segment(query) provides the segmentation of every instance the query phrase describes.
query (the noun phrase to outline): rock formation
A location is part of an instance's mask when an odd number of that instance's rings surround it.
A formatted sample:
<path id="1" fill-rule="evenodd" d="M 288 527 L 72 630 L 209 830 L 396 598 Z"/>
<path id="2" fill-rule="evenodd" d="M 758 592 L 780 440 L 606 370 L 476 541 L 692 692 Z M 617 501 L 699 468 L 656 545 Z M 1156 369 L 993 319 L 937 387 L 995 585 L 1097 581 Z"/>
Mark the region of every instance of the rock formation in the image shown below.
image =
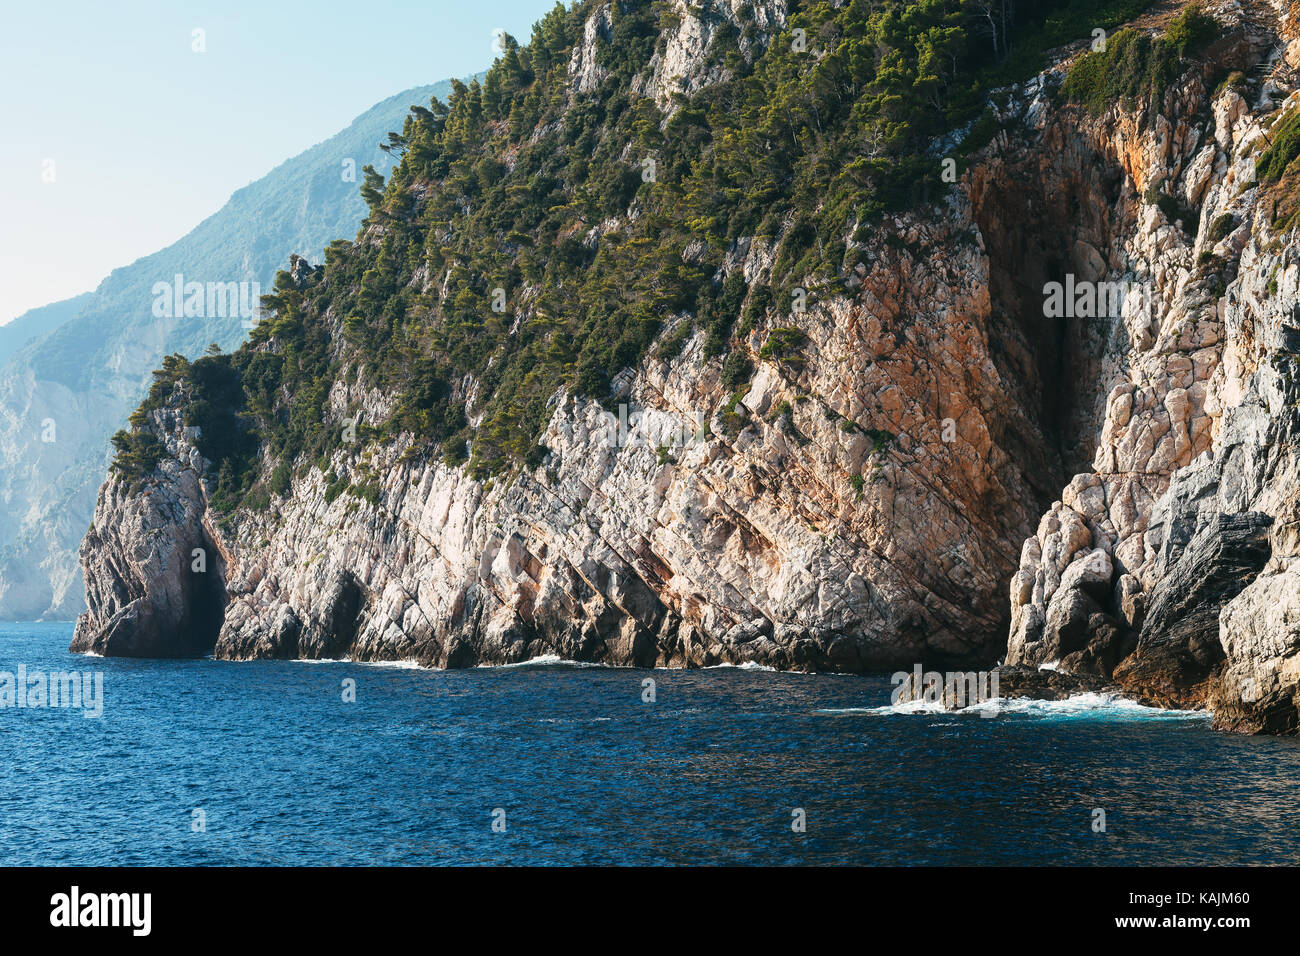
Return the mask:
<path id="1" fill-rule="evenodd" d="M 96 505 L 96 492 L 104 477 L 106 441 L 149 389 L 150 373 L 167 353 L 200 354 L 210 342 L 234 349 L 246 335 L 242 317 L 232 313 L 159 317 L 154 311 L 154 283 L 171 283 L 179 272 L 195 282 L 246 282 L 268 288 L 277 268 L 291 251 L 316 252 L 342 231 L 355 229 L 366 207 L 342 173 L 347 162 L 357 171 L 369 161 L 385 171 L 392 160 L 375 145 L 414 102 L 426 101 L 431 94 L 446 95 L 451 86 L 446 82 L 405 91 L 374 106 L 346 129 L 285 162 L 260 179 L 237 191 L 225 206 L 171 246 L 117 269 L 91 294 L 34 312 L 0 331 L 0 575 L 0 620 L 71 620 L 86 606 L 77 550 Z M 13 340 L 25 330 L 41 332 L 23 342 Z"/>
<path id="2" fill-rule="evenodd" d="M 81 552 L 90 597 L 72 648 L 106 653 L 415 660 L 437 668 L 523 661 L 542 654 L 625 665 L 703 666 L 751 661 L 780 668 L 852 671 L 1007 660 L 1008 686 L 1047 663 L 1050 688 L 1110 686 L 1162 706 L 1211 706 L 1221 727 L 1294 733 L 1300 708 L 1300 462 L 1294 449 L 1300 413 L 1300 252 L 1292 232 L 1273 231 L 1276 191 L 1255 182 L 1255 164 L 1270 125 L 1298 105 L 1296 25 L 1282 8 L 1257 0 L 1210 5 L 1226 29 L 1202 60 L 1152 104 L 1118 103 L 1097 117 L 1052 95 L 1078 48 L 1002 100 L 998 132 L 943 203 L 884 218 L 843 289 L 789 315 L 768 314 L 741 343 L 756 367 L 747 391 L 732 396 L 698 332 L 672 360 L 647 356 L 618 380 L 606 406 L 563 390 L 551 397 L 540 465 L 489 479 L 419 453 L 409 436 L 356 442 L 302 473 L 263 510 L 218 514 L 210 503 L 214 474 L 179 416 L 184 386 L 150 420 L 167 453 L 137 491 L 110 477 Z M 707 22 L 679 3 L 672 38 L 637 87 L 667 112 L 677 92 L 718 81 Z M 393 399 L 353 378 L 337 380 L 327 402 L 329 421 L 383 422 Z M 1044 317 L 1046 287 L 1101 283 L 1126 292 L 1114 309 Z M 596 90 L 603 80 L 596 48 L 611 26 L 601 7 L 567 62 L 575 93 Z M 751 237 L 733 245 L 728 264 L 753 280 L 773 269 L 771 242 Z M 794 325 L 804 336 L 796 356 L 767 348 L 776 327 Z M 784 4 L 759 3 L 764 23 L 784 23 Z M 627 429 L 608 408 L 627 406 Z"/>
<path id="3" fill-rule="evenodd" d="M 1114 233 L 1106 253 L 1152 290 L 1156 306 L 1114 328 L 1098 383 L 1106 395 L 1092 467 L 1072 478 L 1025 544 L 1011 587 L 1012 625 L 1007 661 L 1112 677 L 1126 693 L 1164 706 L 1211 706 L 1220 727 L 1294 733 L 1297 725 L 1297 639 L 1294 504 L 1297 498 L 1295 344 L 1289 336 L 1300 304 L 1300 273 L 1293 236 L 1272 229 L 1277 193 L 1256 181 L 1256 158 L 1268 143 L 1267 128 L 1297 106 L 1294 25 L 1280 9 L 1258 4 L 1223 8 L 1247 26 L 1237 38 L 1254 79 L 1211 85 L 1212 72 L 1170 90 L 1153 125 L 1139 132 L 1119 107 L 1089 131 L 1124 169 L 1127 188 L 1115 216 L 1133 224 Z M 1199 225 L 1166 221 L 1158 206 L 1142 204 L 1143 191 L 1153 184 L 1179 200 Z M 1279 26 L 1277 33 L 1256 29 L 1266 20 Z"/>

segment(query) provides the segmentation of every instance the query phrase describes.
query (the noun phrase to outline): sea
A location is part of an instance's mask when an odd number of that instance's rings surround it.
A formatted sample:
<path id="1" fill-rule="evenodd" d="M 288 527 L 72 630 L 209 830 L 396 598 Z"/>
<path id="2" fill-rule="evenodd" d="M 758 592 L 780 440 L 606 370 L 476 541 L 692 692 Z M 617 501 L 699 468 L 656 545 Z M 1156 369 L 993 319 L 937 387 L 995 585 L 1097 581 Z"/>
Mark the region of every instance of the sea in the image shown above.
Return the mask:
<path id="1" fill-rule="evenodd" d="M 890 705 L 891 675 L 803 674 L 737 667 L 643 670 L 584 665 L 546 658 L 518 665 L 438 672 L 406 663 L 106 659 L 68 653 L 71 623 L 0 624 L 0 704 L 9 673 L 16 706 L 0 706 L 0 865 L 35 865 L 993 865 L 1300 864 L 1300 741 L 1217 733 L 1202 713 L 1163 711 L 1096 694 L 1061 702 L 1002 701 L 984 712 L 957 714 Z M 53 672 L 76 672 L 88 693 L 77 706 L 53 706 L 30 691 Z M 19 668 L 29 688 L 25 707 L 16 707 Z"/>

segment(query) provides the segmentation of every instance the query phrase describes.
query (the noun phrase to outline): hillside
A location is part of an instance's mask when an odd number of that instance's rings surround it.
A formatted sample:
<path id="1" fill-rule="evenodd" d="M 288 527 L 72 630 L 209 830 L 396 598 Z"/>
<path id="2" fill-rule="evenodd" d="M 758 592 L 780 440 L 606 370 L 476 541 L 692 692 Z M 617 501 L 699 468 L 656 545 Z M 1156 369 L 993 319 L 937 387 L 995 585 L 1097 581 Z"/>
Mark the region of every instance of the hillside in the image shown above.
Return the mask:
<path id="1" fill-rule="evenodd" d="M 0 327 L 0 368 L 15 352 L 78 315 L 91 299 L 91 293 L 85 294 L 45 306 L 29 310 Z"/>
<path id="2" fill-rule="evenodd" d="M 272 314 L 236 353 L 165 361 L 146 400 L 114 440 L 117 453 L 82 550 L 90 607 L 79 621 L 73 649 L 142 656 L 409 658 L 440 667 L 521 661 L 540 654 L 640 666 L 739 663 L 833 671 L 1009 661 L 1008 680 L 1111 685 L 1167 706 L 1215 706 L 1225 727 L 1293 733 L 1297 722 L 1294 619 L 1291 517 L 1297 478 L 1293 313 L 1300 299 L 1293 194 L 1297 26 L 1274 4 L 1023 3 L 999 8 L 965 2 L 637 4 L 588 0 L 546 16 L 523 47 L 513 43 L 485 78 L 411 112 L 391 141 L 399 166 L 363 184 L 369 214 L 355 239 L 332 243 L 320 267 L 294 258 L 265 302 Z"/>
<path id="3" fill-rule="evenodd" d="M 338 134 L 278 166 L 261 179 L 235 192 L 224 207 L 168 248 L 114 271 L 92 294 L 29 313 L 0 329 L 0 359 L 0 517 L 0 619 L 73 618 L 83 606 L 84 594 L 75 552 L 93 512 L 95 494 L 110 452 L 108 438 L 146 393 L 152 371 L 167 353 L 198 356 L 210 342 L 232 350 L 248 335 L 240 316 L 227 313 L 168 317 L 155 316 L 155 284 L 183 274 L 188 282 L 259 283 L 266 291 L 290 252 L 320 258 L 325 245 L 336 236 L 352 232 L 366 212 L 357 190 L 367 162 L 385 170 L 391 160 L 378 146 L 411 106 L 450 89 L 446 83 L 409 90 L 377 104 Z M 345 179 L 345 159 L 356 174 Z"/>

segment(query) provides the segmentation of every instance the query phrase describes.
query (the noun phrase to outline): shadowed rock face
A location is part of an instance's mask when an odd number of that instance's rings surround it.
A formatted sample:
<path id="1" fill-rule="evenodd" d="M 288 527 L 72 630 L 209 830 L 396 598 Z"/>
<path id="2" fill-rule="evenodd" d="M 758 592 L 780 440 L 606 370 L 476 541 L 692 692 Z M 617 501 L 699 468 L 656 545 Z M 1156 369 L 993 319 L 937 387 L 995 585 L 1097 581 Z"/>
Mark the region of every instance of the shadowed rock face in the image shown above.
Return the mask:
<path id="1" fill-rule="evenodd" d="M 1234 514 L 1213 514 L 1196 530 L 1186 516 L 1169 532 L 1155 574 L 1156 582 L 1136 649 L 1114 672 L 1119 685 L 1134 695 L 1166 706 L 1185 707 L 1204 706 L 1208 679 L 1225 657 L 1219 638 L 1219 612 L 1249 584 L 1269 560 L 1268 530 L 1273 518 L 1261 512 Z"/>
<path id="2" fill-rule="evenodd" d="M 1300 297 L 1300 265 L 1294 232 L 1273 232 L 1277 188 L 1256 184 L 1255 159 L 1267 142 L 1266 127 L 1296 105 L 1297 72 L 1283 54 L 1295 43 L 1296 24 L 1265 4 L 1248 4 L 1249 26 L 1217 44 L 1210 61 L 1254 72 L 1255 80 L 1238 88 L 1185 81 L 1169 92 L 1147 128 L 1113 109 L 1104 145 L 1127 173 L 1114 220 L 1120 225 L 1103 257 L 1151 283 L 1156 308 L 1117 325 L 1101 360 L 1099 429 L 1092 466 L 1069 481 L 1024 547 L 1011 587 L 1012 624 L 1007 662 L 1018 665 L 1052 663 L 1066 673 L 1110 676 L 1130 695 L 1164 706 L 1212 708 L 1219 727 L 1252 732 L 1292 733 L 1296 728 L 1300 640 L 1293 502 L 1300 498 L 1295 344 L 1289 332 Z M 1195 230 L 1180 227 L 1141 200 L 1153 185 L 1199 216 Z"/>
<path id="3" fill-rule="evenodd" d="M 161 465 L 156 476 L 134 495 L 120 483 L 107 482 L 101 490 L 97 511 L 113 515 L 112 520 L 91 528 L 82 544 L 81 558 L 92 588 L 89 611 L 79 617 L 70 650 L 122 657 L 192 657 L 211 653 L 222 623 L 226 597 L 223 581 L 224 563 L 204 523 L 204 494 L 196 470 L 169 459 Z M 159 429 L 176 425 L 159 414 Z"/>
<path id="4" fill-rule="evenodd" d="M 851 671 L 991 663 L 1006 651 L 1005 689 L 1043 696 L 1114 687 L 1167 706 L 1213 705 L 1223 727 L 1284 732 L 1293 725 L 1300 629 L 1292 555 L 1298 555 L 1295 387 L 1285 351 L 1300 295 L 1300 260 L 1292 236 L 1272 236 L 1251 182 L 1262 124 L 1296 82 L 1284 59 L 1246 92 L 1210 82 L 1228 65 L 1254 65 L 1285 40 L 1257 25 L 1229 34 L 1152 110 L 1117 107 L 1096 119 L 1049 96 L 1062 68 L 1013 92 L 1001 117 L 1008 130 L 980 155 L 947 205 L 885 220 L 841 295 L 827 295 L 796 316 L 767 315 L 743 345 L 756 365 L 749 392 L 724 416 L 730 394 L 698 336 L 670 363 L 650 357 L 618 378 L 614 398 L 632 409 L 631 441 L 596 403 L 560 392 L 551 399 L 544 466 L 489 483 L 413 452 L 405 436 L 337 452 L 324 468 L 307 466 L 267 511 L 215 516 L 207 508 L 212 472 L 179 422 L 180 393 L 152 422 L 169 453 L 141 492 L 106 483 L 82 555 L 91 597 L 73 647 L 200 653 L 206 643 L 217 657 L 409 658 L 439 668 L 522 661 L 542 654 L 619 664 L 689 666 L 752 662 L 783 668 Z M 1114 314 L 1043 316 L 1044 284 L 1069 281 L 1139 284 L 1143 293 Z M 689 14 L 680 26 L 672 74 L 654 64 L 646 95 L 714 81 L 697 49 L 710 41 Z M 393 400 L 342 375 L 328 399 L 328 418 L 383 422 Z M 774 263 L 766 240 L 740 239 L 726 266 L 762 281 Z M 807 339 L 798 363 L 760 356 L 769 328 L 794 322 Z M 326 472 L 354 484 L 377 475 L 377 496 L 326 495 Z M 201 586 L 179 558 L 205 541 L 216 556 Z M 570 61 L 574 85 L 599 81 L 594 51 L 578 48 Z M 1199 212 L 1199 224 L 1168 222 L 1153 189 Z M 705 433 L 664 450 L 653 436 L 699 420 Z M 1210 224 L 1227 214 L 1239 227 L 1211 240 Z M 586 42 L 597 43 L 604 25 L 593 19 Z M 324 315 L 336 335 L 344 316 Z"/>

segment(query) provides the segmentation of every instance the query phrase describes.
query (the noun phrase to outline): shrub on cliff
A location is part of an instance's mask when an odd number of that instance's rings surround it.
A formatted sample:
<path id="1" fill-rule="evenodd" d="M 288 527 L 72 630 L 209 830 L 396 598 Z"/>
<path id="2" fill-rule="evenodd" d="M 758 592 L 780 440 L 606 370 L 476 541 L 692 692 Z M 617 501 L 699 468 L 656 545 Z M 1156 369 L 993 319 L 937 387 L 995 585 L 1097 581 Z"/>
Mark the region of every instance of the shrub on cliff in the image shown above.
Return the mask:
<path id="1" fill-rule="evenodd" d="M 1140 97 L 1150 97 L 1156 109 L 1164 92 L 1180 73 L 1186 59 L 1202 50 L 1218 33 L 1217 22 L 1195 5 L 1190 5 L 1171 21 L 1161 36 L 1154 39 L 1146 33 L 1133 29 L 1122 30 L 1106 39 L 1104 49 L 1084 54 L 1071 67 L 1061 89 L 1063 95 L 1070 101 L 1084 104 L 1095 115 L 1099 115 L 1118 102 L 1131 103 Z"/>
<path id="2" fill-rule="evenodd" d="M 707 11 L 712 41 L 698 70 L 715 81 L 692 92 L 672 91 L 670 117 L 645 93 L 652 57 L 667 50 L 667 6 L 642 2 L 614 3 L 587 59 L 595 89 L 579 93 L 569 72 L 586 23 L 604 5 L 585 0 L 542 17 L 525 46 L 510 40 L 482 83 L 453 82 L 450 98 L 415 107 L 383 147 L 399 161 L 386 179 L 368 168 L 362 190 L 370 214 L 356 240 L 331 243 L 321 268 L 294 259 L 262 302 L 268 314 L 238 353 L 190 374 L 194 404 L 186 419 L 203 426 L 202 447 L 219 469 L 217 500 L 226 505 L 267 486 L 257 475 L 258 452 L 303 469 L 328 459 L 343 433 L 328 400 L 338 378 L 391 396 L 384 433 L 407 432 L 427 451 L 482 475 L 538 461 L 537 437 L 550 413 L 547 402 L 560 387 L 606 402 L 621 372 L 641 361 L 664 327 L 676 323 L 659 355 L 675 357 L 691 333 L 704 333 L 706 357 L 728 357 L 741 337 L 767 326 L 768 356 L 797 364 L 803 334 L 771 314 L 790 300 L 790 289 L 836 286 L 859 260 L 853 250 L 882 214 L 941 194 L 939 137 L 984 113 L 987 82 L 1026 35 L 1041 39 L 1073 23 L 1109 17 L 1141 0 L 1026 0 L 993 8 L 968 0 L 859 0 L 793 3 L 783 29 L 762 25 L 749 4 L 733 7 L 737 23 Z M 746 274 L 730 256 L 743 237 L 763 237 L 775 267 Z M 728 388 L 741 387 L 740 365 L 728 363 Z"/>
<path id="3" fill-rule="evenodd" d="M 1272 144 L 1256 160 L 1256 176 L 1259 181 L 1275 181 L 1281 178 L 1288 168 L 1300 155 L 1300 110 L 1293 110 L 1273 127 L 1270 138 Z"/>

